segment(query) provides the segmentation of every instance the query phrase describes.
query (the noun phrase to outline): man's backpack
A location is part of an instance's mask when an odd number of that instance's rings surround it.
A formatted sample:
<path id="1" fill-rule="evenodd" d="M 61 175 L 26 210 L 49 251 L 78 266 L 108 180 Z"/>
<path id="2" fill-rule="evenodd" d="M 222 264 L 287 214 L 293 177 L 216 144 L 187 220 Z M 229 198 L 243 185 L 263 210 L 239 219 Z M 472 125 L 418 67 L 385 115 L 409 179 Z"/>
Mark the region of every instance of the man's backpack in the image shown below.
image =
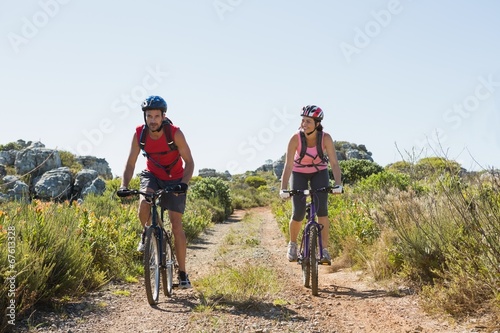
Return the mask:
<path id="1" fill-rule="evenodd" d="M 148 127 L 145 123 L 142 128 L 139 140 L 139 145 L 143 155 L 150 160 L 155 164 L 163 169 L 171 176 L 170 170 L 178 163 L 180 156 L 179 154 L 174 161 L 168 165 L 162 165 L 148 154 L 145 149 L 145 145 L 146 137 L 148 131 Z M 162 123 L 164 135 L 166 139 L 166 142 L 169 148 L 169 150 L 163 153 L 166 154 L 179 150 L 175 143 L 172 134 L 172 122 L 168 117 Z"/>
<path id="2" fill-rule="evenodd" d="M 328 158 L 324 154 L 322 142 L 323 137 L 323 133 L 322 131 L 318 131 L 317 136 L 317 140 L 316 144 L 318 156 L 321 160 L 323 162 L 328 162 Z M 296 161 L 299 165 L 306 154 L 307 147 L 307 143 L 305 133 L 302 131 L 299 132 L 301 143 L 301 150 L 299 154 L 299 158 Z M 313 157 L 315 156 L 310 156 Z"/>

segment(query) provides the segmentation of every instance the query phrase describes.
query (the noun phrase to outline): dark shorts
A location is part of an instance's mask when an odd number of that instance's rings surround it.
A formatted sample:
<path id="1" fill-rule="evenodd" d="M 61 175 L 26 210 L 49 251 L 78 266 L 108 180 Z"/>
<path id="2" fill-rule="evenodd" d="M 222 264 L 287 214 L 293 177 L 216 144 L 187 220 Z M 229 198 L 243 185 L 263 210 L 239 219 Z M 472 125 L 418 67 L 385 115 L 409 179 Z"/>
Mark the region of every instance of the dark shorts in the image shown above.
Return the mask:
<path id="1" fill-rule="evenodd" d="M 327 169 L 312 173 L 306 173 L 292 172 L 291 183 L 291 189 L 304 190 L 309 188 L 316 189 L 330 185 L 329 184 L 329 174 Z M 306 197 L 301 195 L 292 196 L 292 205 L 293 209 L 292 214 L 292 219 L 296 221 L 301 221 L 304 219 L 306 211 Z M 319 217 L 323 217 L 328 215 L 328 193 L 316 193 L 314 196 L 314 201 L 318 218 Z"/>
<path id="2" fill-rule="evenodd" d="M 144 191 L 148 188 L 154 191 L 167 187 L 171 187 L 172 186 L 180 183 L 181 179 L 171 180 L 161 180 L 155 177 L 151 172 L 145 170 L 140 173 L 140 183 L 141 191 Z M 167 210 L 178 212 L 182 214 L 184 213 L 186 204 L 186 194 L 181 194 L 167 193 L 162 196 L 160 202 L 161 207 Z"/>

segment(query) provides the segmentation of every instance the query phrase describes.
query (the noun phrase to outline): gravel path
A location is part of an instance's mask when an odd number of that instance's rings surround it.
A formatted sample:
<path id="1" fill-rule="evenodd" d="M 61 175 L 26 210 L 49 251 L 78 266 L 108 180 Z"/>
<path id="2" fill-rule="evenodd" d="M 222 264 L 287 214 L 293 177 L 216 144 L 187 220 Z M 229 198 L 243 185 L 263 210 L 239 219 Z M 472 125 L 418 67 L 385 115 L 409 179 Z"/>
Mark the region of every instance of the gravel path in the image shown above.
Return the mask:
<path id="1" fill-rule="evenodd" d="M 286 242 L 268 208 L 256 208 L 248 211 L 237 211 L 225 222 L 212 227 L 194 243 L 189 245 L 187 262 L 190 278 L 195 287 L 189 290 L 175 290 L 172 298 L 160 297 L 160 303 L 155 308 L 148 305 L 142 283 L 109 285 L 77 302 L 69 304 L 56 313 L 39 311 L 35 312 L 28 321 L 16 326 L 18 332 L 63 332 L 67 333 L 84 332 L 235 332 L 382 332 L 386 333 L 429 332 L 457 333 L 466 332 L 494 332 L 476 324 L 473 320 L 461 325 L 455 324 L 444 318 L 433 318 L 420 311 L 418 298 L 413 295 L 395 297 L 382 287 L 372 283 L 360 272 L 345 270 L 333 272 L 330 266 L 320 266 L 319 296 L 313 297 L 310 291 L 302 286 L 300 266 L 285 260 Z M 276 270 L 283 288 L 279 295 L 245 310 L 230 307 L 214 308 L 210 311 L 196 312 L 195 307 L 201 303 L 196 288 L 196 280 L 211 273 L 220 265 L 233 266 L 257 261 Z M 254 246 L 244 246 L 240 243 L 228 244 L 224 240 L 229 234 L 236 240 L 252 236 L 261 242 Z M 272 305 L 275 299 L 282 300 L 279 305 Z"/>

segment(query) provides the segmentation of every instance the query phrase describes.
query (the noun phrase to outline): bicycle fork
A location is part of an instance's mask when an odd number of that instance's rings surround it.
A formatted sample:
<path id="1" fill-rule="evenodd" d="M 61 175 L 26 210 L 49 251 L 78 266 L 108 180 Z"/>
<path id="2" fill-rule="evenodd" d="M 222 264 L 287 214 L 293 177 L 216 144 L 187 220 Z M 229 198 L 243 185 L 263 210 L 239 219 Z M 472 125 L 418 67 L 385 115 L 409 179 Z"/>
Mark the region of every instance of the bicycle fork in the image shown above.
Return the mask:
<path id="1" fill-rule="evenodd" d="M 301 247 L 299 252 L 301 255 L 298 259 L 298 263 L 301 264 L 303 260 L 307 260 L 310 255 L 310 250 L 309 246 L 310 242 L 310 231 L 309 233 L 310 228 L 318 228 L 318 247 L 320 259 L 322 259 L 323 255 L 323 247 L 321 233 L 323 229 L 323 225 L 316 222 L 309 223 L 307 223 L 304 229 L 302 242 L 301 243 Z"/>

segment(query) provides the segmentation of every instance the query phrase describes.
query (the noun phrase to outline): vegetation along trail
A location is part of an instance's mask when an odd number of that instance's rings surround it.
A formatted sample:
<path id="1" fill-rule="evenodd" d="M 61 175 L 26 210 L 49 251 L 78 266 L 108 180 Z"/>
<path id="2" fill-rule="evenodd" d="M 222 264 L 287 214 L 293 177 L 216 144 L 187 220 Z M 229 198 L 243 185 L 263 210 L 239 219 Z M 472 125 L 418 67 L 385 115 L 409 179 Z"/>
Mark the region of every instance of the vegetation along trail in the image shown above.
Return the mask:
<path id="1" fill-rule="evenodd" d="M 472 320 L 462 324 L 454 323 L 446 318 L 428 316 L 420 309 L 418 296 L 407 294 L 403 286 L 397 292 L 371 282 L 362 271 L 353 271 L 349 269 L 334 269 L 335 265 L 320 267 L 319 297 L 312 297 L 310 290 L 302 287 L 300 265 L 286 261 L 286 240 L 268 207 L 236 211 L 223 223 L 216 224 L 189 245 L 187 263 L 194 288 L 189 290 L 175 290 L 173 298 L 161 296 L 159 305 L 153 308 L 148 305 L 142 283 L 112 284 L 80 301 L 67 304 L 56 312 L 44 313 L 39 311 L 23 323 L 23 327 L 17 327 L 19 331 L 40 332 L 337 332 L 479 332 L 483 329 Z"/>

